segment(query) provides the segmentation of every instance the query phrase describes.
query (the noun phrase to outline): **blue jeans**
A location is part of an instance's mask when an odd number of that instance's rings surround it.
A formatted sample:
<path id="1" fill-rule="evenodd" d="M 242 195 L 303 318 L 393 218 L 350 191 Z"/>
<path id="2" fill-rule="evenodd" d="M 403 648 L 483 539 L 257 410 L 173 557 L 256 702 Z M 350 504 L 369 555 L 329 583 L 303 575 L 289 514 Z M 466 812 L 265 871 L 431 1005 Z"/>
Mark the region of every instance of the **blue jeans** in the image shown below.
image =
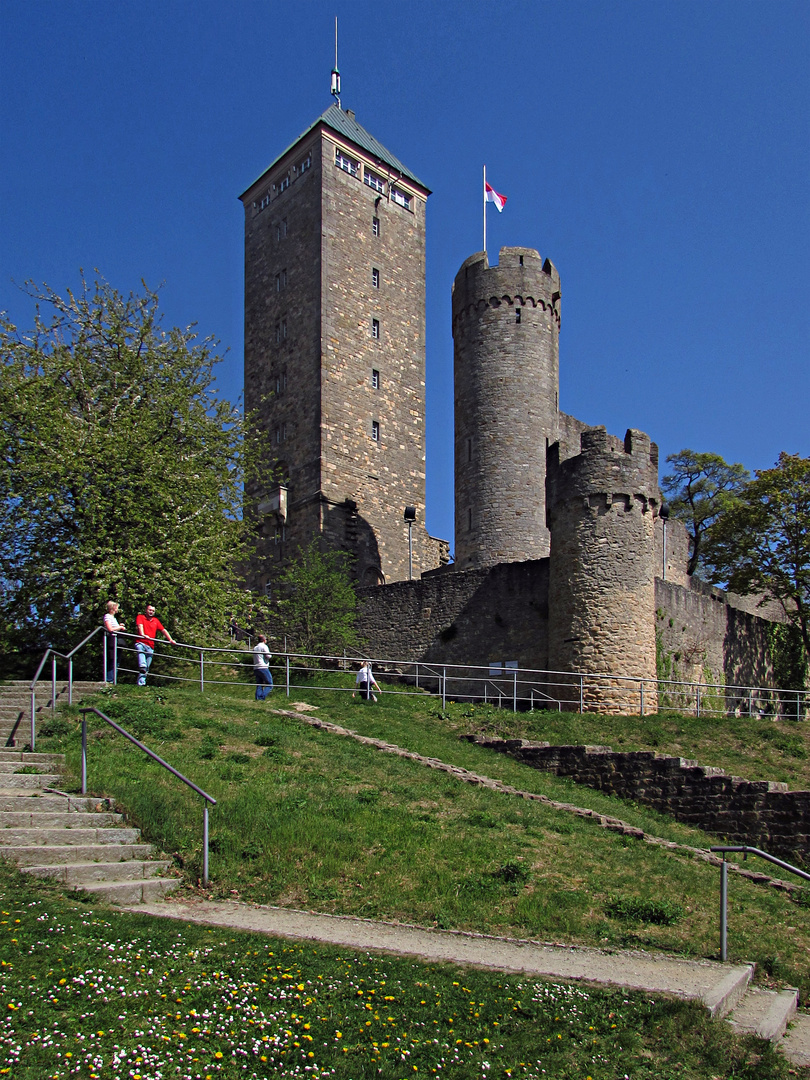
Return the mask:
<path id="1" fill-rule="evenodd" d="M 256 667 L 254 670 L 254 675 L 257 683 L 255 697 L 257 701 L 265 699 L 273 689 L 273 682 L 271 673 L 269 668 L 260 668 Z"/>
<path id="2" fill-rule="evenodd" d="M 137 685 L 142 686 L 146 686 L 146 679 L 152 660 L 154 653 L 154 648 L 137 641 L 135 647 L 137 655 L 137 661 L 139 672 L 137 680 Z"/>

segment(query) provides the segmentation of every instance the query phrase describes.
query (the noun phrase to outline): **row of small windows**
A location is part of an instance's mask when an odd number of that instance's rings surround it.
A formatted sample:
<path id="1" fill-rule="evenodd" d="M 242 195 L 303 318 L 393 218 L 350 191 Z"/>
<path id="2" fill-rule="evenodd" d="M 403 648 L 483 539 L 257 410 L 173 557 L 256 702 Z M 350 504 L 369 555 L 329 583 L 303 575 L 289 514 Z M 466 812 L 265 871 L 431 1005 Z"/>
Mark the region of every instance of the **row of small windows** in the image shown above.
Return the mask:
<path id="1" fill-rule="evenodd" d="M 262 212 L 270 203 L 272 198 L 280 194 L 289 188 L 291 180 L 304 173 L 311 167 L 312 161 L 311 151 L 299 162 L 293 165 L 291 171 L 289 171 L 269 188 L 261 197 L 253 202 L 253 208 L 255 212 Z M 285 236 L 286 234 L 286 222 L 285 224 Z"/>
<path id="2" fill-rule="evenodd" d="M 286 318 L 278 320 L 275 324 L 275 342 L 279 344 L 287 340 L 288 334 L 288 326 Z M 371 336 L 373 340 L 381 340 L 381 325 L 380 320 L 376 318 L 372 318 L 371 323 Z"/>
<path id="3" fill-rule="evenodd" d="M 359 178 L 361 167 L 360 162 L 350 157 L 337 146 L 335 152 L 335 165 L 353 177 Z M 373 190 L 381 194 L 385 194 L 386 179 L 367 167 L 363 165 L 363 182 Z M 411 209 L 411 196 L 391 183 L 390 188 L 390 197 L 393 202 L 407 210 Z"/>

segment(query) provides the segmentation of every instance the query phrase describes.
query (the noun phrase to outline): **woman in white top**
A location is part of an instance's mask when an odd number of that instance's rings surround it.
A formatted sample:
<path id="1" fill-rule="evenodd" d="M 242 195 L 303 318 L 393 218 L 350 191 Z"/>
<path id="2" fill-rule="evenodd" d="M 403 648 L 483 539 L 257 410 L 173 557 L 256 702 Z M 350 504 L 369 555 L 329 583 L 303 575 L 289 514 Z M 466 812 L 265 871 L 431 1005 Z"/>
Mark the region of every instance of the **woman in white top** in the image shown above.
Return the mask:
<path id="1" fill-rule="evenodd" d="M 107 670 L 106 675 L 106 682 L 116 683 L 117 655 L 117 640 L 116 636 L 119 630 L 125 630 L 125 625 L 118 622 L 116 617 L 120 607 L 117 602 L 111 600 L 106 603 L 106 613 L 103 619 L 103 623 L 105 631 L 107 652 L 106 661 Z"/>
<path id="2" fill-rule="evenodd" d="M 370 661 L 365 660 L 359 670 L 356 679 L 356 686 L 360 689 L 361 698 L 367 701 L 371 699 L 376 702 L 377 698 L 372 691 L 372 687 L 376 687 L 379 692 L 380 688 L 373 675 L 371 670 Z M 355 697 L 356 691 L 351 696 Z"/>

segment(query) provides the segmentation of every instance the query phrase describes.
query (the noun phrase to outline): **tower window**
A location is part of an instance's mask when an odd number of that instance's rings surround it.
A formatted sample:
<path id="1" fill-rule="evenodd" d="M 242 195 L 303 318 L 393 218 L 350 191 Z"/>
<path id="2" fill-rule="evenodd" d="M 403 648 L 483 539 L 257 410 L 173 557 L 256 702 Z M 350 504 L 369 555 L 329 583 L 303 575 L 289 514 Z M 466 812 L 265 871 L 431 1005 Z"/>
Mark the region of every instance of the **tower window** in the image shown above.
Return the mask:
<path id="1" fill-rule="evenodd" d="M 381 288 L 380 287 L 380 271 L 376 268 L 372 268 L 372 286 L 377 289 Z"/>
<path id="2" fill-rule="evenodd" d="M 380 442 L 380 424 L 376 421 L 372 421 L 372 440 L 376 442 Z"/>
<path id="3" fill-rule="evenodd" d="M 277 241 L 287 237 L 287 221 L 288 220 L 284 219 L 277 224 Z"/>
<path id="4" fill-rule="evenodd" d="M 467 438 L 466 442 L 467 448 L 467 461 L 470 462 L 472 461 L 472 438 Z"/>
<path id="5" fill-rule="evenodd" d="M 372 231 L 374 236 L 377 237 L 380 235 L 380 219 L 377 217 L 372 217 Z"/>
<path id="6" fill-rule="evenodd" d="M 287 322 L 285 318 L 281 322 L 281 339 L 286 341 L 287 335 Z"/>
<path id="7" fill-rule="evenodd" d="M 288 173 L 280 182 L 278 186 L 280 193 L 287 189 L 290 184 L 290 177 Z"/>
<path id="8" fill-rule="evenodd" d="M 379 389 L 380 385 L 380 374 L 378 370 L 372 368 L 371 380 L 371 384 L 373 389 Z"/>
<path id="9" fill-rule="evenodd" d="M 287 430 L 286 422 L 275 429 L 275 441 L 278 446 L 286 440 Z"/>
<path id="10" fill-rule="evenodd" d="M 366 168 L 364 171 L 364 181 L 366 185 L 381 194 L 384 194 L 385 183 L 384 178 Z"/>
<path id="11" fill-rule="evenodd" d="M 399 189 L 391 187 L 391 197 L 392 201 L 406 209 L 410 209 L 411 197 Z"/>
<path id="12" fill-rule="evenodd" d="M 359 164 L 355 161 L 346 155 L 338 148 L 336 148 L 335 165 L 354 177 L 358 176 L 359 168 Z"/>
<path id="13" fill-rule="evenodd" d="M 309 153 L 300 164 L 300 168 L 301 174 L 307 170 L 311 167 L 312 161 L 311 153 Z"/>
<path id="14" fill-rule="evenodd" d="M 380 334 L 380 321 L 377 319 L 372 319 L 372 325 L 371 323 L 372 333 L 372 337 L 375 339 L 379 339 L 381 335 Z"/>
<path id="15" fill-rule="evenodd" d="M 515 320 L 516 324 L 521 323 L 521 316 L 522 310 L 520 307 L 516 307 L 515 312 Z"/>
<path id="16" fill-rule="evenodd" d="M 261 199 L 254 203 L 254 207 L 256 208 L 257 212 L 260 212 L 268 206 L 270 202 L 271 198 L 270 192 L 268 190 L 261 198 Z"/>
<path id="17" fill-rule="evenodd" d="M 275 324 L 275 340 L 278 344 L 281 340 L 281 323 L 279 322 Z"/>
<path id="18" fill-rule="evenodd" d="M 276 292 L 280 292 L 286 287 L 287 281 L 287 272 L 284 268 L 280 273 L 276 275 Z"/>

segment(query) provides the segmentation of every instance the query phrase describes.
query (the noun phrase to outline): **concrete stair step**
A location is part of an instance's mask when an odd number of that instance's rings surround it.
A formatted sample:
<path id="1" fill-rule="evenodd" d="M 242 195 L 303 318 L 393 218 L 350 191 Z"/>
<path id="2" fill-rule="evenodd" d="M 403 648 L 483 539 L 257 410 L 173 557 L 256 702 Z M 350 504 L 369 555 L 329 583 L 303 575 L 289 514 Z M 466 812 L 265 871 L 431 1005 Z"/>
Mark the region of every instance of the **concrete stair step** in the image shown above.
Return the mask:
<path id="1" fill-rule="evenodd" d="M 128 845 L 137 843 L 140 837 L 140 830 L 133 828 L 100 828 L 72 827 L 50 828 L 27 827 L 0 829 L 0 848 L 10 847 L 15 848 L 27 846 L 40 847 L 52 845 L 66 846 L 87 845 Z"/>
<path id="2" fill-rule="evenodd" d="M 793 1018 L 786 1033 L 781 1041 L 780 1046 L 785 1055 L 791 1063 L 800 1066 L 810 1066 L 810 1015 L 797 1013 Z"/>
<path id="3" fill-rule="evenodd" d="M 30 774 L 11 773 L 7 774 L 0 774 L 0 795 L 12 793 L 18 789 L 42 790 L 49 787 L 57 787 L 61 777 L 53 773 L 41 774 Z"/>
<path id="4" fill-rule="evenodd" d="M 93 827 L 106 828 L 115 826 L 123 822 L 123 815 L 111 812 L 98 812 L 93 810 L 82 812 L 69 812 L 66 808 L 61 811 L 21 810 L 0 810 L 0 830 L 25 828 L 58 829 L 68 828 L 72 829 Z"/>
<path id="5" fill-rule="evenodd" d="M 726 1017 L 727 1022 L 737 1033 L 752 1033 L 761 1038 L 774 1042 L 782 1037 L 791 1018 L 796 1012 L 798 1001 L 798 991 L 790 988 L 779 991 L 771 991 L 755 987 L 749 987 L 742 999 Z"/>
<path id="6" fill-rule="evenodd" d="M 71 885 L 80 885 L 108 881 L 135 881 L 157 877 L 171 869 L 170 860 L 128 860 L 128 861 L 109 863 L 85 862 L 61 864 L 35 865 L 20 867 L 21 871 L 32 876 L 52 878 Z"/>
<path id="7" fill-rule="evenodd" d="M 148 860 L 153 853 L 153 847 L 147 843 L 116 844 L 100 844 L 50 845 L 46 848 L 40 845 L 0 845 L 0 856 L 16 863 L 21 870 L 26 866 L 42 865 L 46 860 L 49 865 L 82 862 L 92 862 L 107 863 L 134 860 Z"/>
<path id="8" fill-rule="evenodd" d="M 65 762 L 65 754 L 59 753 L 25 752 L 19 749 L 9 748 L 0 748 L 0 763 L 37 764 L 47 763 L 59 765 L 63 767 Z"/>
<path id="9" fill-rule="evenodd" d="M 30 769 L 31 767 L 38 769 L 41 774 L 52 774 L 55 762 L 43 762 L 19 760 L 5 761 L 0 759 L 0 785 L 2 785 L 2 778 L 7 774 L 13 774 L 17 773 L 24 768 Z"/>
<path id="10" fill-rule="evenodd" d="M 115 904 L 138 904 L 158 900 L 181 886 L 182 882 L 179 878 L 151 878 L 135 882 L 120 882 L 90 883 L 75 886 L 90 894 L 102 897 L 109 902 Z"/>
<path id="11" fill-rule="evenodd" d="M 56 794 L 50 794 L 32 790 L 21 789 L 11 792 L 4 792 L 0 789 L 0 812 L 6 811 L 17 812 L 29 810 L 33 813 L 40 812 L 89 812 L 94 810 L 96 806 L 102 806 L 106 808 L 106 800 L 99 800 L 83 796 L 71 796 L 67 797 Z"/>

